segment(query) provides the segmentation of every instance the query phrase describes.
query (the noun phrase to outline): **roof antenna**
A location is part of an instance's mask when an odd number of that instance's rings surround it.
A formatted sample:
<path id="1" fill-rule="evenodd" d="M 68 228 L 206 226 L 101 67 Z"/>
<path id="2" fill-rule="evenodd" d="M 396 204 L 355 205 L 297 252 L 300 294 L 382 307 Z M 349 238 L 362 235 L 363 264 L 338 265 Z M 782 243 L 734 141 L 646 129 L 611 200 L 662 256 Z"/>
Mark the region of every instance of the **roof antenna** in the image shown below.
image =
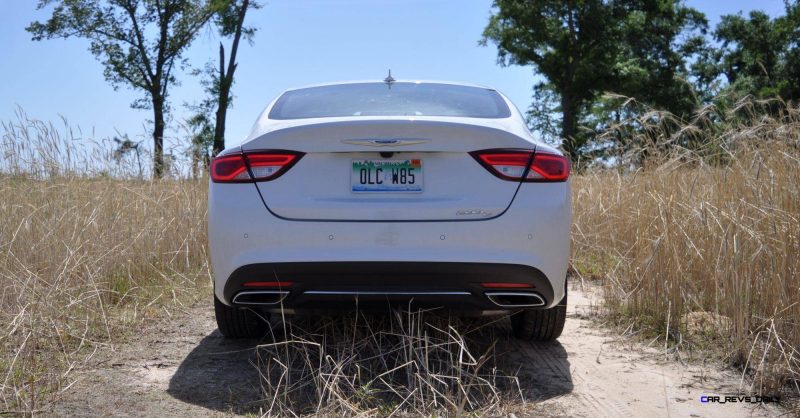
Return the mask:
<path id="1" fill-rule="evenodd" d="M 392 77 L 391 73 L 391 69 L 388 70 L 388 76 L 382 81 L 390 86 L 392 82 L 393 84 L 396 80 Z"/>

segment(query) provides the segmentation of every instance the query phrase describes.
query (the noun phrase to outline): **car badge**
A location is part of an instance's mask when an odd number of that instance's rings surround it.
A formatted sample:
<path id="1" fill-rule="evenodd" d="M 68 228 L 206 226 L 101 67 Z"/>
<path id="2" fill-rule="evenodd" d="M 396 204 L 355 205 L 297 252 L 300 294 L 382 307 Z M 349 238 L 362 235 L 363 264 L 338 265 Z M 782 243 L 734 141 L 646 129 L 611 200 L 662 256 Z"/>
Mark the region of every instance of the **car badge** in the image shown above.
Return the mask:
<path id="1" fill-rule="evenodd" d="M 431 140 L 423 139 L 372 139 L 370 140 L 342 140 L 343 143 L 348 144 L 355 145 L 374 146 L 378 147 L 391 146 L 403 146 L 427 143 Z"/>

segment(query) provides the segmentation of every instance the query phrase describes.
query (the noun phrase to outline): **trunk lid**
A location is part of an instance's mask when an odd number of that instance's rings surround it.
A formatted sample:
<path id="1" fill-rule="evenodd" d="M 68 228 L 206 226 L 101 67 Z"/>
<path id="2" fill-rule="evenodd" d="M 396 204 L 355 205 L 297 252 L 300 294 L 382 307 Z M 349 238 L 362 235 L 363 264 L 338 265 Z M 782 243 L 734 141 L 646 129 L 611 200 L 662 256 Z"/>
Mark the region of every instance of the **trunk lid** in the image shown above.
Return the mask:
<path id="1" fill-rule="evenodd" d="M 469 155 L 471 151 L 493 148 L 535 149 L 533 142 L 502 129 L 502 123 L 487 124 L 482 120 L 474 124 L 461 119 L 452 121 L 405 119 L 339 120 L 312 124 L 304 123 L 272 130 L 242 145 L 242 151 L 279 149 L 305 152 L 300 161 L 282 176 L 272 181 L 255 183 L 267 209 L 276 216 L 292 220 L 337 221 L 450 221 L 480 220 L 500 216 L 511 203 L 519 186 L 518 182 L 499 179 L 489 172 Z"/>

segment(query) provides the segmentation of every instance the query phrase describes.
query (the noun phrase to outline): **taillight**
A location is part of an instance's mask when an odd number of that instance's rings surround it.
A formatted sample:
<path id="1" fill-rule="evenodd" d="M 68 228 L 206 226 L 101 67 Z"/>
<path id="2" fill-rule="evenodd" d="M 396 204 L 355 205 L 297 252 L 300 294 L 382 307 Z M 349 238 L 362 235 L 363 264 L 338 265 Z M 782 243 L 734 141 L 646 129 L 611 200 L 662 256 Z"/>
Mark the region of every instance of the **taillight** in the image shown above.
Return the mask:
<path id="1" fill-rule="evenodd" d="M 477 151 L 470 153 L 475 159 L 497 177 L 505 180 L 529 182 L 562 182 L 568 179 L 570 172 L 570 164 L 568 158 L 561 155 L 539 151 L 535 152 L 527 150 L 509 150 L 499 149 L 491 150 Z"/>
<path id="2" fill-rule="evenodd" d="M 532 181 L 562 182 L 568 179 L 570 172 L 570 163 L 568 158 L 562 155 L 540 152 L 536 152 L 528 174 L 526 178 Z"/>
<path id="3" fill-rule="evenodd" d="M 293 282 L 287 281 L 256 281 L 252 282 L 247 282 L 243 283 L 242 287 L 291 287 L 293 284 Z"/>
<path id="4" fill-rule="evenodd" d="M 272 180 L 280 176 L 299 160 L 300 155 L 293 153 L 285 153 L 248 153 L 244 154 L 245 160 L 248 164 L 252 175 L 255 181 L 265 181 Z"/>
<path id="5" fill-rule="evenodd" d="M 507 289 L 520 288 L 533 288 L 534 286 L 529 283 L 507 282 L 481 282 L 481 286 L 485 288 L 503 288 Z"/>
<path id="6" fill-rule="evenodd" d="M 275 150 L 277 151 L 257 151 L 221 156 L 213 159 L 210 169 L 211 180 L 218 183 L 240 183 L 258 181 L 269 181 L 278 178 L 296 163 L 304 154 L 292 151 Z"/>
<path id="7" fill-rule="evenodd" d="M 252 181 L 248 171 L 242 154 L 229 155 L 217 157 L 212 161 L 210 169 L 210 175 L 213 182 L 248 182 Z"/>

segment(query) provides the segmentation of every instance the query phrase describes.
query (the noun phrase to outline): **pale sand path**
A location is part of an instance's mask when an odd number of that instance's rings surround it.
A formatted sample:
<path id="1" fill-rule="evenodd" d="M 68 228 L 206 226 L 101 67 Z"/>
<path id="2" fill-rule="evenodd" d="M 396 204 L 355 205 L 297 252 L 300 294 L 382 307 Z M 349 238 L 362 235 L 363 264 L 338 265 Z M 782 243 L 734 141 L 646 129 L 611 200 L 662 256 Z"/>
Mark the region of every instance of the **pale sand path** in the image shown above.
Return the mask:
<path id="1" fill-rule="evenodd" d="M 498 345 L 497 350 L 503 358 L 502 363 L 516 367 L 527 399 L 533 403 L 526 409 L 530 415 L 608 417 L 633 416 L 702 416 L 731 418 L 743 416 L 773 416 L 782 414 L 779 408 L 738 404 L 705 404 L 700 402 L 700 395 L 737 394 L 739 377 L 717 366 L 683 365 L 667 358 L 660 352 L 622 338 L 590 321 L 592 300 L 589 293 L 571 288 L 569 312 L 566 328 L 558 343 L 533 345 L 505 338 Z M 142 329 L 139 337 L 120 347 L 113 353 L 100 353 L 69 376 L 75 381 L 48 413 L 75 416 L 227 416 L 248 411 L 261 397 L 257 372 L 252 365 L 255 357 L 252 342 L 226 341 L 216 330 L 211 304 L 191 308 Z"/>

